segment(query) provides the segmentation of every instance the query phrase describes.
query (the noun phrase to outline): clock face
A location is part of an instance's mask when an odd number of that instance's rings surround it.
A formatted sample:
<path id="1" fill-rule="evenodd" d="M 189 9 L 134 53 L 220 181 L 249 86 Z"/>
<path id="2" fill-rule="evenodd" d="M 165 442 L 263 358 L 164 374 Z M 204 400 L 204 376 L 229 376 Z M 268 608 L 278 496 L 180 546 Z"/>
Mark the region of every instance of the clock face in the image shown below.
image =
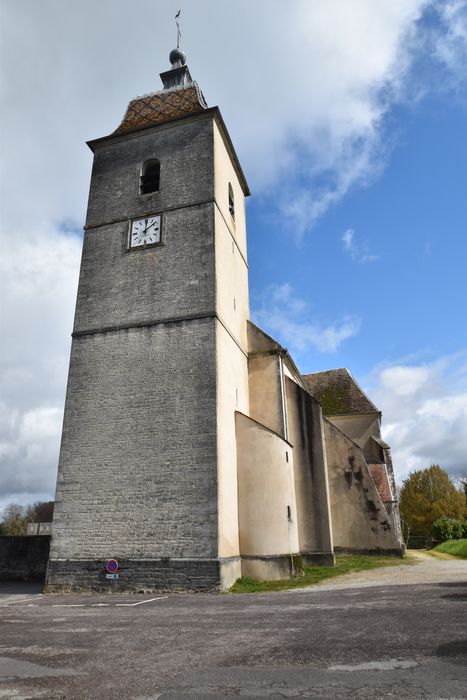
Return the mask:
<path id="1" fill-rule="evenodd" d="M 136 220 L 131 223 L 130 238 L 130 247 L 132 248 L 160 243 L 161 239 L 161 215 L 152 216 L 142 219 Z"/>

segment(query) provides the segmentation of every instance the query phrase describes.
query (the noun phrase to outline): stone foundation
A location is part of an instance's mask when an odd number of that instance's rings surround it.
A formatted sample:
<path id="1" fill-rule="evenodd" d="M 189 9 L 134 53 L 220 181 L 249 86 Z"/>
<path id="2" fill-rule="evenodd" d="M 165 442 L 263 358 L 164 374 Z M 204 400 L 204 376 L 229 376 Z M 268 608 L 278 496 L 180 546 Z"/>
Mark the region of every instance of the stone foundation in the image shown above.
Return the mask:
<path id="1" fill-rule="evenodd" d="M 273 555 L 267 556 L 243 555 L 241 567 L 242 571 L 242 576 L 252 578 L 258 580 L 282 580 L 290 578 L 292 574 L 292 563 L 290 555 Z"/>
<path id="2" fill-rule="evenodd" d="M 223 585 L 223 570 L 227 569 L 228 578 L 236 577 L 230 561 L 214 559 L 167 559 L 148 560 L 119 560 L 118 580 L 106 579 L 105 560 L 50 560 L 47 571 L 46 592 L 87 591 L 112 592 L 137 591 L 172 591 L 176 590 L 191 591 L 220 591 L 231 584 Z"/>
<path id="3" fill-rule="evenodd" d="M 318 565 L 325 566 L 335 566 L 335 554 L 331 551 L 329 552 L 306 552 L 301 554 L 302 562 L 304 566 L 314 566 Z"/>
<path id="4" fill-rule="evenodd" d="M 362 549 L 352 548 L 338 547 L 333 547 L 336 554 L 362 555 L 367 556 L 392 556 L 405 557 L 405 547 L 397 548 L 390 548 L 386 549 L 382 548 Z"/>

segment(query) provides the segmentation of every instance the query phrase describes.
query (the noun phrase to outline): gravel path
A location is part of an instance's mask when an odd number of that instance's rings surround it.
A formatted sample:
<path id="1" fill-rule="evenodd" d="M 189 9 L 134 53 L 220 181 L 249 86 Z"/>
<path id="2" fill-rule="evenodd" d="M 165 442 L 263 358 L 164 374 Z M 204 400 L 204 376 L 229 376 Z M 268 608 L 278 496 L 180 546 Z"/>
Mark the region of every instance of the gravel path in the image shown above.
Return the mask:
<path id="1" fill-rule="evenodd" d="M 419 550 L 411 550 L 409 556 L 417 561 L 412 564 L 405 564 L 355 573 L 350 573 L 303 590 L 333 590 L 390 585 L 429 584 L 450 581 L 454 582 L 467 581 L 467 560 L 458 558 L 438 558 Z"/>

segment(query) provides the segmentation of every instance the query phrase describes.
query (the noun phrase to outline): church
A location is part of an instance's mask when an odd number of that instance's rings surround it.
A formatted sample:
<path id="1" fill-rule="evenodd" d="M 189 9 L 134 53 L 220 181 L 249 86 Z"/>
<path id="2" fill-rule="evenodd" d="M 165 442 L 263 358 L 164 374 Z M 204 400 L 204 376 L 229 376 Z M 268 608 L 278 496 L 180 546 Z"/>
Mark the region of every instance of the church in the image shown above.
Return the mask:
<path id="1" fill-rule="evenodd" d="M 302 375 L 287 350 L 250 321 L 245 203 L 250 191 L 219 108 L 208 107 L 197 83 L 192 80 L 184 53 L 177 48 L 170 53 L 171 68 L 161 74 L 162 90 L 132 100 L 115 132 L 87 143 L 94 155 L 73 332 L 47 583 L 48 590 L 227 590 L 237 578 L 277 579 L 290 577 L 302 563 L 334 564 L 336 552 L 403 554 L 390 447 L 381 439 L 381 414 L 346 369 Z M 108 574 L 108 560 L 114 560 L 119 574 Z"/>

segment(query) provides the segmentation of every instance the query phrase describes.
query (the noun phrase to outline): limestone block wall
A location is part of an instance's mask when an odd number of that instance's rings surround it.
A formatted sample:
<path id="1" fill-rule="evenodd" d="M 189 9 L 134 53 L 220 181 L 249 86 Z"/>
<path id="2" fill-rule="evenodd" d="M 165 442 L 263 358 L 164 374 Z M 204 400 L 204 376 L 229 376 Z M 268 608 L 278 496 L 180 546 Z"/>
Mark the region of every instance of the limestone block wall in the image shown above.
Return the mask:
<path id="1" fill-rule="evenodd" d="M 74 327 L 74 333 L 94 331 L 122 325 L 126 326 L 148 323 L 160 320 L 214 313 L 215 306 L 214 203 L 207 203 L 184 209 L 165 212 L 162 217 L 162 245 L 144 250 L 128 251 L 128 219 L 111 224 L 105 224 L 85 231 Z"/>
<path id="2" fill-rule="evenodd" d="M 287 377 L 285 381 L 287 402 L 288 437 L 294 448 L 294 482 L 296 498 L 299 547 L 300 553 L 311 560 L 329 564 L 333 562 L 333 547 L 326 457 L 321 406 L 311 395 Z"/>
<path id="3" fill-rule="evenodd" d="M 132 559 L 217 557 L 218 527 L 217 480 L 215 319 L 201 319 L 74 338 L 73 342 L 58 476 L 51 560 L 101 561 L 107 558 Z"/>
<path id="4" fill-rule="evenodd" d="M 240 548 L 242 559 L 242 573 L 257 578 L 280 578 L 290 573 L 289 560 L 290 555 L 298 552 L 299 547 L 293 471 L 293 447 L 278 435 L 241 413 L 236 413 L 238 477 Z"/>
<path id="5" fill-rule="evenodd" d="M 89 197 L 86 226 L 91 227 L 122 220 L 152 212 L 174 210 L 184 206 L 214 199 L 214 159 L 213 118 L 211 112 L 183 120 L 179 120 L 96 142 L 90 144 L 94 152 L 94 159 L 91 180 L 92 184 Z M 160 160 L 160 191 L 141 196 L 139 192 L 139 178 L 142 164 L 151 157 Z"/>
<path id="6" fill-rule="evenodd" d="M 325 419 L 324 423 L 331 509 L 332 530 L 335 551 L 402 553 L 401 545 L 372 479 L 361 449 L 329 421 Z"/>

